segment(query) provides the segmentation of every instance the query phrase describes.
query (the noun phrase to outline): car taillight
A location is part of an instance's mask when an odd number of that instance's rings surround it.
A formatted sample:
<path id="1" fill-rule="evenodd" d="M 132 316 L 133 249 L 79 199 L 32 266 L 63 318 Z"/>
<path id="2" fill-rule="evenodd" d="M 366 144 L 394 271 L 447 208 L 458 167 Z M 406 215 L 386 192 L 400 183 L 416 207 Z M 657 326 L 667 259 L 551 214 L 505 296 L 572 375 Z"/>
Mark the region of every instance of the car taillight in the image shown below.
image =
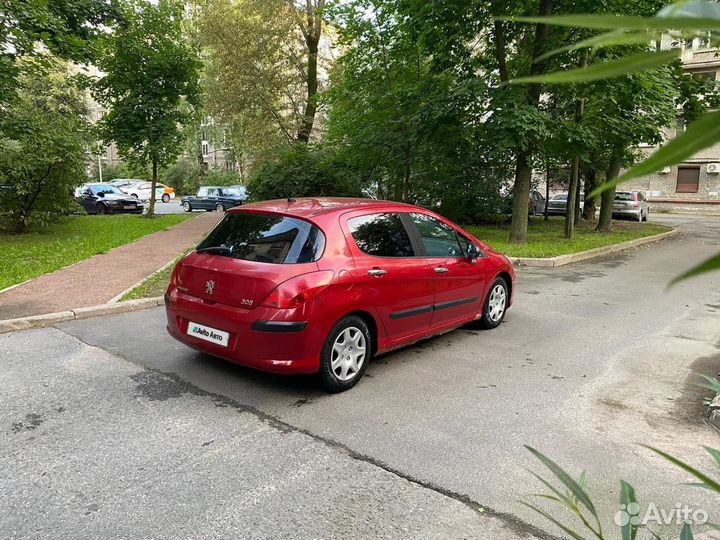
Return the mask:
<path id="1" fill-rule="evenodd" d="M 182 266 L 182 262 L 178 262 L 175 266 L 172 272 L 171 277 L 170 283 L 173 285 L 177 286 L 179 283 L 179 276 L 180 270 Z"/>
<path id="2" fill-rule="evenodd" d="M 634 203 L 633 206 L 634 208 L 638 208 L 639 206 L 638 197 L 637 193 L 634 193 L 633 196 Z"/>
<path id="3" fill-rule="evenodd" d="M 269 294 L 261 304 L 261 306 L 282 309 L 290 309 L 299 307 L 308 301 L 328 286 L 332 281 L 335 273 L 331 270 L 326 270 L 309 273 L 288 280 L 279 285 L 272 291 Z"/>

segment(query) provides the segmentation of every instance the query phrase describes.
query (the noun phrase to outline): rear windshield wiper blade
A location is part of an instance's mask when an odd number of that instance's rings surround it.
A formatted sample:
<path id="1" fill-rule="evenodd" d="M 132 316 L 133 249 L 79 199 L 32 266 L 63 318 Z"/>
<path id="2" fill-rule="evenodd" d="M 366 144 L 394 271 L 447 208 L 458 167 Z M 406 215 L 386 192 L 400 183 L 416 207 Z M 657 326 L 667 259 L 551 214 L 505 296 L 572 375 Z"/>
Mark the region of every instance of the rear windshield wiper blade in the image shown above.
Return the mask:
<path id="1" fill-rule="evenodd" d="M 207 247 L 196 249 L 196 253 L 208 253 L 224 255 L 231 255 L 233 251 L 232 248 L 225 246 L 207 246 Z"/>

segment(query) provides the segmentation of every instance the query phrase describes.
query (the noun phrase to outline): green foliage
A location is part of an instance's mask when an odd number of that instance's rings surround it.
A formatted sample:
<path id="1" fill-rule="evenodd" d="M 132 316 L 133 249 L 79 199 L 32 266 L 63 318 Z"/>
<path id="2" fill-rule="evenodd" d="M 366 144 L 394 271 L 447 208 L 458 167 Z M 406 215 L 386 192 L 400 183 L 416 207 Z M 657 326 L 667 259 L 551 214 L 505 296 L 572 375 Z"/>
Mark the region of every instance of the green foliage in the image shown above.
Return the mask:
<path id="1" fill-rule="evenodd" d="M 174 188 L 177 195 L 182 195 L 195 194 L 201 183 L 200 169 L 196 161 L 182 157 L 174 163 L 161 171 L 162 182 L 167 185 Z"/>
<path id="2" fill-rule="evenodd" d="M 194 119 L 192 108 L 198 105 L 200 93 L 199 80 L 200 62 L 196 51 L 189 43 L 183 29 L 183 3 L 178 0 L 160 0 L 154 3 L 147 0 L 126 0 L 123 12 L 124 22 L 107 38 L 97 64 L 105 75 L 96 81 L 94 88 L 97 99 L 107 107 L 108 112 L 100 124 L 106 141 L 116 141 L 120 151 L 129 161 L 143 165 L 153 164 L 153 183 L 158 167 L 170 163 L 178 155 L 183 137 L 181 125 Z M 154 203 L 154 189 L 148 212 L 152 216 Z"/>
<path id="3" fill-rule="evenodd" d="M 363 179 L 360 174 L 350 166 L 336 158 L 334 153 L 321 148 L 316 148 L 302 144 L 296 144 L 286 148 L 281 147 L 255 169 L 251 177 L 248 187 L 253 200 L 261 200 L 292 197 L 335 196 L 362 196 Z"/>
<path id="4" fill-rule="evenodd" d="M 12 100 L 16 84 L 23 67 L 19 59 L 35 56 L 40 63 L 50 58 L 41 51 L 49 51 L 59 58 L 81 61 L 91 60 L 93 56 L 93 43 L 103 32 L 103 25 L 108 26 L 116 22 L 118 15 L 113 0 L 73 0 L 51 1 L 3 0 L 0 14 L 0 104 Z"/>
<path id="5" fill-rule="evenodd" d="M 228 186 L 241 184 L 241 180 L 238 173 L 235 171 L 221 169 L 210 169 L 207 173 L 203 182 L 207 185 L 220 186 Z"/>
<path id="6" fill-rule="evenodd" d="M 560 466 L 536 449 L 526 446 L 529 451 L 550 471 L 555 480 L 560 482 L 560 487 L 556 487 L 553 482 L 531 472 L 550 492 L 534 495 L 534 497 L 547 502 L 551 502 L 571 514 L 574 522 L 568 523 L 564 517 L 552 514 L 550 510 L 525 501 L 520 502 L 540 514 L 573 538 L 579 540 L 586 539 L 588 534 L 599 540 L 607 538 L 621 538 L 625 540 L 635 540 L 639 528 L 646 525 L 630 521 L 623 525 L 618 524 L 620 535 L 615 532 L 606 535 L 602 530 L 598 513 L 587 491 L 584 472 L 579 481 L 574 480 L 571 475 Z M 661 450 L 648 446 L 642 445 L 700 481 L 692 485 L 704 488 L 715 494 L 720 494 L 720 483 L 687 463 Z M 624 508 L 633 503 L 638 504 L 633 486 L 624 480 L 620 480 L 620 493 L 619 502 Z M 693 539 L 692 524 L 685 522 L 678 533 L 681 540 L 689 540 Z M 706 447 L 707 451 L 713 459 L 716 465 L 720 467 L 720 451 Z M 649 531 L 654 538 L 660 538 L 657 533 Z M 582 526 L 582 532 L 578 532 L 576 526 Z"/>
<path id="7" fill-rule="evenodd" d="M 8 213 L 16 233 L 25 232 L 31 223 L 47 224 L 56 214 L 67 213 L 73 208 L 71 196 L 73 189 L 85 181 L 85 149 L 88 139 L 88 127 L 85 120 L 86 110 L 82 94 L 69 78 L 67 64 L 51 57 L 47 57 L 40 63 L 30 58 L 22 58 L 18 64 L 20 74 L 17 79 L 16 96 L 11 106 L 6 108 L 0 121 L 0 186 L 6 186 L 0 193 L 0 207 Z"/>

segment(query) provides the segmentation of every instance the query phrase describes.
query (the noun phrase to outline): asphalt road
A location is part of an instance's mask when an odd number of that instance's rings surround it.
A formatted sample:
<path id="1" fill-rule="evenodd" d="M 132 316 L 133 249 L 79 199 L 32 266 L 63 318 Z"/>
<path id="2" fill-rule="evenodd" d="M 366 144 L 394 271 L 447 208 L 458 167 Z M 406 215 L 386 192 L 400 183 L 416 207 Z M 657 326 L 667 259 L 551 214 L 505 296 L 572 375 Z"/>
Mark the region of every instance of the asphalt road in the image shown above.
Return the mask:
<path id="1" fill-rule="evenodd" d="M 339 395 L 324 395 L 312 379 L 265 375 L 193 352 L 165 335 L 163 309 L 65 323 L 52 328 L 0 336 L 0 426 L 0 495 L 5 504 L 0 516 L 0 536 L 90 537 L 399 538 L 506 538 L 557 532 L 517 500 L 544 490 L 527 469 L 547 475 L 523 445 L 535 446 L 577 476 L 586 470 L 588 487 L 609 531 L 618 505 L 620 477 L 635 485 L 639 501 L 670 511 L 679 503 L 706 510 L 712 521 L 720 521 L 720 502 L 705 491 L 681 484 L 690 477 L 636 443 L 653 444 L 707 471 L 716 471 L 701 445 L 720 447 L 720 436 L 704 422 L 702 399 L 710 393 L 696 386 L 697 373 L 712 375 L 720 371 L 720 272 L 665 289 L 671 278 L 720 249 L 720 217 L 652 216 L 679 226 L 684 235 L 623 254 L 562 268 L 519 272 L 516 302 L 502 326 L 491 332 L 468 327 L 376 359 L 357 388 Z"/>

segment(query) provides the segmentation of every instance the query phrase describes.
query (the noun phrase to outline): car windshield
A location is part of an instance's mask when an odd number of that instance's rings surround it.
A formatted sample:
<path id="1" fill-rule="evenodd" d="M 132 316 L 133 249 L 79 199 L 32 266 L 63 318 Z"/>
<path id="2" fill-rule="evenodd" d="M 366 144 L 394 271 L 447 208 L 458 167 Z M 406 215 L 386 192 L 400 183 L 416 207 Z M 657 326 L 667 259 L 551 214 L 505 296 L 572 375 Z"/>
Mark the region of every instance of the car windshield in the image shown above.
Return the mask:
<path id="1" fill-rule="evenodd" d="M 241 196 L 242 194 L 240 190 L 236 188 L 231 188 L 225 187 L 227 188 L 221 188 L 219 191 L 220 195 L 227 196 Z"/>
<path id="2" fill-rule="evenodd" d="M 309 222 L 277 214 L 265 215 L 246 213 L 234 213 L 225 215 L 223 220 L 197 248 L 198 251 L 205 251 L 244 260 L 280 264 L 303 263 L 317 261 L 322 254 L 325 244 L 325 236 L 318 228 Z"/>
<path id="3" fill-rule="evenodd" d="M 110 185 L 91 185 L 90 188 L 93 194 L 97 195 L 101 193 L 105 194 L 109 194 L 124 195 L 124 193 L 114 186 Z"/>
<path id="4" fill-rule="evenodd" d="M 615 200 L 618 201 L 633 201 L 634 199 L 633 194 L 630 192 L 619 192 L 615 194 Z"/>

